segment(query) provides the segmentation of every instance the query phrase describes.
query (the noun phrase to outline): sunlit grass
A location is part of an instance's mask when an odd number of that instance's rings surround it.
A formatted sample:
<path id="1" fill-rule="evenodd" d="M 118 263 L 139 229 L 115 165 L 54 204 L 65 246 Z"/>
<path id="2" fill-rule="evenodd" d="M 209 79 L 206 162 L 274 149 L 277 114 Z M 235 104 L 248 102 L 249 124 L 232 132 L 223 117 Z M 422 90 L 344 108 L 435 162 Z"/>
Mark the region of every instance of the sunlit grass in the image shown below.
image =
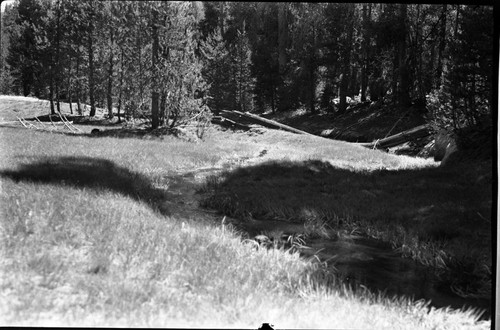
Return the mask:
<path id="1" fill-rule="evenodd" d="M 2 195 L 2 205 L 9 205 L 3 210 L 2 235 L 2 317 L 8 324 L 64 325 L 183 326 L 252 326 L 260 324 L 263 318 L 283 327 L 292 326 L 373 327 L 382 328 L 397 324 L 399 329 L 428 328 L 421 320 L 428 318 L 426 308 L 406 301 L 392 304 L 390 300 L 351 294 L 347 291 L 329 292 L 316 278 L 322 278 L 316 265 L 300 259 L 298 255 L 275 249 L 255 249 L 251 244 L 244 244 L 231 228 L 197 220 L 166 218 L 151 210 L 147 205 L 113 193 L 28 183 L 16 184 L 9 180 L 3 180 L 3 186 L 11 192 L 8 196 Z M 474 326 L 473 314 L 450 312 L 458 319 L 451 322 L 439 313 L 425 322 L 436 325 Z M 408 310 L 396 306 L 407 306 Z"/>
<path id="2" fill-rule="evenodd" d="M 428 310 L 425 303 L 416 303 L 406 299 L 396 300 L 370 294 L 355 293 L 335 285 L 335 279 L 318 264 L 301 258 L 298 254 L 284 248 L 262 249 L 244 241 L 232 228 L 208 217 L 182 217 L 168 212 L 160 197 L 168 198 L 170 177 L 201 168 L 220 168 L 229 163 L 235 166 L 244 158 L 255 158 L 263 148 L 270 149 L 266 156 L 279 158 L 286 155 L 263 139 L 258 143 L 236 139 L 232 141 L 215 134 L 204 142 L 191 143 L 172 138 L 161 141 L 70 136 L 6 128 L 0 130 L 0 212 L 0 273 L 0 318 L 3 324 L 19 325 L 197 327 L 255 327 L 267 321 L 278 327 L 300 327 L 418 329 L 447 328 L 467 329 L 488 327 L 490 322 L 477 322 L 478 316 L 470 311 Z"/>

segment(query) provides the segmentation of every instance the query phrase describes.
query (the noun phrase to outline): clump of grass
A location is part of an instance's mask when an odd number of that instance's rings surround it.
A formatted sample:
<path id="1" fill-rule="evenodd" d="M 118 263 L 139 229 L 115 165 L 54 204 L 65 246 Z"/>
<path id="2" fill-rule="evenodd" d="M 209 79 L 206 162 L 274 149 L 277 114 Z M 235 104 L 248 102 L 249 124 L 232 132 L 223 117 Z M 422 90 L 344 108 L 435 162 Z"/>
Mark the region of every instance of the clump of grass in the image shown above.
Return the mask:
<path id="1" fill-rule="evenodd" d="M 260 234 L 256 236 L 252 239 L 244 239 L 244 243 L 250 243 L 254 246 L 258 248 L 263 247 L 269 249 L 277 249 L 282 250 L 289 253 L 295 253 L 300 252 L 300 249 L 307 248 L 306 243 L 307 235 L 303 233 L 299 233 L 287 234 L 280 230 L 273 230 L 271 231 L 264 231 Z M 325 267 L 322 271 L 328 271 Z"/>
<path id="2" fill-rule="evenodd" d="M 304 209 L 299 214 L 299 219 L 303 221 L 304 225 L 304 234 L 311 238 L 321 238 L 330 239 L 332 236 L 332 229 L 329 223 L 328 218 L 324 216 L 320 216 L 316 210 Z"/>

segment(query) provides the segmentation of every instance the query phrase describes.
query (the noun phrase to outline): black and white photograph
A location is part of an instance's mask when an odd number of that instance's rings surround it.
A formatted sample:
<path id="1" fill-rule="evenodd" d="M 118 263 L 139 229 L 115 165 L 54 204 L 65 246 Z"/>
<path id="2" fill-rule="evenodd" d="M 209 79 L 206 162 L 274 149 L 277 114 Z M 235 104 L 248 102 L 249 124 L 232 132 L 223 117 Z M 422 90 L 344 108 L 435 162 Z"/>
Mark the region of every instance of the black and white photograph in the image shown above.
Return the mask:
<path id="1" fill-rule="evenodd" d="M 497 211 L 498 185 L 498 33 L 494 17 L 499 11 L 492 3 L 390 3 L 85 0 L 2 0 L 0 20 L 0 326 L 273 329 L 493 329 L 499 324 Z"/>

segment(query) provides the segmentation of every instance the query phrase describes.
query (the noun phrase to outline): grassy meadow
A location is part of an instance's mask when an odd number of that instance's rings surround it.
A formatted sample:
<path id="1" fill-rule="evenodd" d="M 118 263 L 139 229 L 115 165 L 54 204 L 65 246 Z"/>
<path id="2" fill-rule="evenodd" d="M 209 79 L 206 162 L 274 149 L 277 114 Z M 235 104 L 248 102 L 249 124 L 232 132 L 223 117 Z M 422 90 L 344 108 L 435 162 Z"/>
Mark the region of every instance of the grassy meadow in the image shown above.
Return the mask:
<path id="1" fill-rule="evenodd" d="M 168 136 L 161 140 L 66 135 L 18 128 L 0 128 L 0 252 L 0 320 L 2 325 L 73 326 L 208 327 L 238 327 L 255 328 L 268 321 L 277 327 L 391 329 L 488 329 L 491 321 L 480 321 L 475 311 L 428 308 L 427 302 L 383 297 L 379 294 L 354 292 L 337 282 L 334 274 L 312 259 L 304 259 L 295 251 L 257 248 L 232 226 L 223 222 L 223 216 L 209 212 L 189 212 L 188 206 L 177 204 L 175 183 L 186 173 L 203 169 L 224 171 L 198 187 L 208 193 L 207 205 L 234 217 L 282 218 L 291 221 L 305 221 L 301 214 L 313 214 L 313 221 L 323 220 L 330 226 L 341 225 L 354 226 L 370 235 L 391 241 L 404 250 L 405 244 L 411 244 L 427 255 L 422 258 L 433 263 L 436 259 L 423 237 L 430 234 L 438 240 L 450 232 L 458 239 L 483 240 L 477 247 L 478 252 L 488 244 L 482 228 L 484 219 L 473 217 L 477 209 L 485 219 L 487 205 L 479 200 L 488 196 L 480 179 L 470 191 L 465 188 L 470 178 L 460 172 L 443 173 L 433 161 L 386 154 L 342 142 L 265 130 L 247 133 L 225 132 L 211 127 L 204 141 L 190 142 Z M 474 209 L 449 213 L 457 203 L 473 203 Z M 458 185 L 446 186 L 447 177 L 459 175 Z M 469 219 L 477 222 L 467 232 L 460 227 Z M 449 231 L 445 221 L 450 221 L 457 229 Z M 442 222 L 430 222 L 440 215 L 446 215 Z M 393 228 L 401 228 L 401 235 L 392 235 Z M 423 224 L 420 229 L 404 221 Z M 445 252 L 462 250 L 451 246 Z M 464 198 L 471 191 L 478 196 Z M 381 216 L 388 220 L 382 226 Z"/>

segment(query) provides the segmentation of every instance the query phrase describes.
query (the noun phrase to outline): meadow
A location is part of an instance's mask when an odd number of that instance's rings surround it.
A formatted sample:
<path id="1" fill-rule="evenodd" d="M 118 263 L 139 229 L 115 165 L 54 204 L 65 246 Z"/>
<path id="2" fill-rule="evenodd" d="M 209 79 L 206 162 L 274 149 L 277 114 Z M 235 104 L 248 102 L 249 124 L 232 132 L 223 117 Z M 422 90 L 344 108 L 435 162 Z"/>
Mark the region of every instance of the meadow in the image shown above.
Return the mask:
<path id="1" fill-rule="evenodd" d="M 424 301 L 414 301 L 406 297 L 388 297 L 377 293 L 354 291 L 339 282 L 335 275 L 314 258 L 304 258 L 297 251 L 283 248 L 268 249 L 256 247 L 243 233 L 224 221 L 224 214 L 187 205 L 178 198 L 182 190 L 175 185 L 185 174 L 203 169 L 219 174 L 200 181 L 196 189 L 212 193 L 211 206 L 233 217 L 284 217 L 289 220 L 303 221 L 296 213 L 297 199 L 290 199 L 292 186 L 303 188 L 304 205 L 313 200 L 318 212 L 335 212 L 339 219 L 365 219 L 359 226 L 375 222 L 379 215 L 393 210 L 383 202 L 372 214 L 365 210 L 379 203 L 387 194 L 401 194 L 404 184 L 400 179 L 408 171 L 409 180 L 422 171 L 424 179 L 411 188 L 409 194 L 421 195 L 429 175 L 441 176 L 434 161 L 386 154 L 342 142 L 261 129 L 249 133 L 227 132 L 211 127 L 204 141 L 191 142 L 170 136 L 155 140 L 59 134 L 16 128 L 0 128 L 0 134 L 1 272 L 0 318 L 3 325 L 18 325 L 200 327 L 257 327 L 266 321 L 278 327 L 394 329 L 488 329 L 491 321 L 479 321 L 479 313 L 474 310 L 435 309 Z M 317 188 L 337 198 L 340 210 L 325 208 L 317 196 Z M 230 199 L 224 208 L 217 206 L 217 199 L 233 189 L 246 198 Z M 349 203 L 363 189 L 380 197 L 364 197 L 365 208 L 357 202 Z M 379 181 L 391 186 L 397 181 L 396 187 L 379 192 L 372 189 Z M 424 233 L 444 231 L 444 223 L 435 228 L 428 224 Z M 427 196 L 415 201 L 414 210 L 428 204 Z M 384 231 L 374 225 L 364 230 L 371 235 L 377 229 L 382 239 Z M 402 214 L 387 223 L 401 225 Z M 360 212 L 352 213 L 348 207 L 356 208 Z"/>

